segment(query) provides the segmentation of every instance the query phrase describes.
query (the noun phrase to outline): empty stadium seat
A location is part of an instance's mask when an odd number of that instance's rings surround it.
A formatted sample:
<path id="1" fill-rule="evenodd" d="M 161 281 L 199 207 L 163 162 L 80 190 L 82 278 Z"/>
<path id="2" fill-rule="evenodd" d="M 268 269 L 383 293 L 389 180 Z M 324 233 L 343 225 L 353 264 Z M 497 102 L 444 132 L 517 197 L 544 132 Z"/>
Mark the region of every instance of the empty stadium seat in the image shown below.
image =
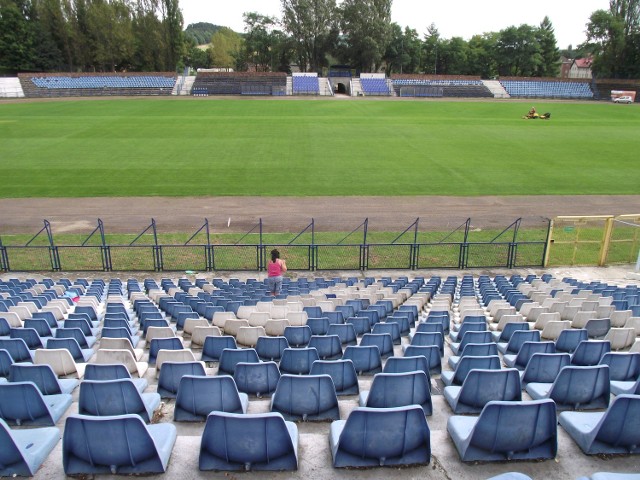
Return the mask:
<path id="1" fill-rule="evenodd" d="M 216 411 L 245 414 L 247 410 L 249 402 L 247 394 L 239 392 L 233 378 L 228 375 L 223 375 L 214 377 L 185 375 L 180 380 L 174 411 L 174 421 L 204 422 L 211 411 Z"/>
<path id="2" fill-rule="evenodd" d="M 11 429 L 5 421 L 0 418 L 0 476 L 4 477 L 27 476 L 34 476 L 61 438 L 60 430 L 55 427 L 36 428 L 27 430 Z"/>
<path id="3" fill-rule="evenodd" d="M 271 410 L 282 414 L 286 421 L 313 421 L 336 420 L 340 418 L 337 395 L 331 376 L 325 374 L 317 375 L 305 375 L 301 376 L 285 374 L 281 376 L 271 400 Z"/>

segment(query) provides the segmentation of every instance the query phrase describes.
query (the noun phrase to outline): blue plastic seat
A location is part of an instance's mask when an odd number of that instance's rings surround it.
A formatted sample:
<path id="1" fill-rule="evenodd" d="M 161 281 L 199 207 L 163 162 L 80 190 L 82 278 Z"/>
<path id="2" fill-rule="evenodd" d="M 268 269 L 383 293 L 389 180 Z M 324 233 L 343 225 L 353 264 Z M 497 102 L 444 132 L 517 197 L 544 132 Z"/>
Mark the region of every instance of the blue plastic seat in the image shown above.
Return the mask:
<path id="1" fill-rule="evenodd" d="M 261 361 L 279 361 L 285 348 L 289 347 L 287 339 L 283 336 L 269 337 L 271 336 L 260 336 L 257 340 L 255 349 Z"/>
<path id="2" fill-rule="evenodd" d="M 562 368 L 556 379 L 553 383 L 528 383 L 525 389 L 533 399 L 549 398 L 555 401 L 558 410 L 564 410 L 571 409 L 580 410 L 605 408 L 609 405 L 610 393 L 609 366 L 603 365 L 596 366 L 569 366 Z"/>
<path id="3" fill-rule="evenodd" d="M 234 337 L 225 335 L 226 336 L 206 336 L 203 346 L 201 360 L 207 362 L 219 362 L 222 353 L 224 349 L 237 349 L 237 345 Z"/>
<path id="4" fill-rule="evenodd" d="M 312 334 L 310 326 L 305 325 L 303 326 L 285 326 L 283 335 L 289 343 L 289 347 L 295 348 L 306 347 L 308 344 Z"/>
<path id="5" fill-rule="evenodd" d="M 50 365 L 42 364 L 35 364 L 20 363 L 11 365 L 9 379 L 10 382 L 33 382 L 38 388 L 43 395 L 71 394 L 78 385 L 79 381 L 75 379 L 58 379 Z"/>
<path id="6" fill-rule="evenodd" d="M 8 351 L 0 348 L 0 378 L 4 377 L 8 378 L 10 374 L 10 368 L 13 363 L 13 359 Z"/>
<path id="7" fill-rule="evenodd" d="M 506 324 L 502 330 L 492 331 L 492 338 L 494 342 L 499 343 L 507 343 L 515 331 L 524 331 L 529 330 L 529 324 L 526 322 L 511 322 Z"/>
<path id="8" fill-rule="evenodd" d="M 316 348 L 288 348 L 284 350 L 280 363 L 280 371 L 283 375 L 285 373 L 294 374 L 309 374 L 312 365 L 315 360 L 320 360 Z"/>
<path id="9" fill-rule="evenodd" d="M 556 351 L 559 352 L 574 353 L 580 342 L 588 340 L 588 335 L 586 329 L 566 329 L 561 331 L 556 341 Z"/>
<path id="10" fill-rule="evenodd" d="M 199 459 L 199 467 L 200 471 L 217 470 L 225 471 L 264 470 L 276 471 L 283 470 L 298 470 L 298 428 L 293 422 L 286 422 L 281 414 L 275 412 L 259 414 L 238 414 L 213 411 L 207 418 L 202 436 Z"/>
<path id="11" fill-rule="evenodd" d="M 503 354 L 503 360 L 506 366 L 513 367 L 523 370 L 525 369 L 531 357 L 537 353 L 555 353 L 555 343 L 550 341 L 539 342 L 524 342 L 519 350 L 517 354 Z"/>
<path id="12" fill-rule="evenodd" d="M 483 409 L 479 417 L 453 415 L 448 420 L 447 429 L 463 462 L 478 461 L 489 461 L 551 459 L 556 457 L 557 449 L 557 424 L 555 403 L 549 399 L 543 400 L 513 402 L 491 401 Z"/>
<path id="13" fill-rule="evenodd" d="M 159 350 L 183 350 L 184 347 L 180 338 L 176 337 L 169 337 L 167 338 L 155 338 L 151 339 L 149 349 L 149 356 L 148 361 L 149 365 L 155 365 Z"/>
<path id="14" fill-rule="evenodd" d="M 117 474 L 142 474 L 165 473 L 177 436 L 176 426 L 170 423 L 146 425 L 139 415 L 127 415 L 96 417 L 81 415 L 72 415 L 66 419 L 63 438 L 63 465 L 66 475 Z"/>
<path id="15" fill-rule="evenodd" d="M 578 366 L 589 366 L 598 365 L 604 354 L 611 351 L 610 342 L 608 341 L 589 340 L 581 342 L 580 343 L 572 355 L 571 364 Z"/>
<path id="16" fill-rule="evenodd" d="M 29 350 L 28 346 L 22 338 L 0 338 L 0 349 L 7 350 L 14 362 L 25 362 L 32 363 L 34 359 L 34 351 Z"/>
<path id="17" fill-rule="evenodd" d="M 369 334 L 364 334 L 360 341 L 359 346 L 377 346 L 381 357 L 383 359 L 394 355 L 393 343 L 391 334 L 385 333 L 381 333 L 377 334 L 371 333 Z"/>
<path id="18" fill-rule="evenodd" d="M 247 363 L 241 362 L 236 364 L 235 370 L 233 376 L 239 391 L 248 394 L 257 396 L 258 398 L 270 395 L 275 391 L 281 375 L 277 364 L 271 361 L 256 363 Z"/>
<path id="19" fill-rule="evenodd" d="M 133 349 L 137 347 L 140 341 L 140 336 L 131 334 L 130 330 L 125 327 L 110 327 L 104 326 L 101 331 L 101 336 L 104 338 L 124 338 L 129 340 L 133 347 Z"/>
<path id="20" fill-rule="evenodd" d="M 344 324 L 330 324 L 326 335 L 338 335 L 343 345 L 357 345 L 357 337 L 355 329 L 353 325 L 349 323 Z"/>
<path id="21" fill-rule="evenodd" d="M 434 345 L 438 347 L 440 351 L 440 357 L 444 356 L 444 339 L 443 335 L 438 332 L 430 332 L 426 333 L 417 333 L 412 337 L 411 342 L 411 346 L 430 346 Z"/>
<path id="22" fill-rule="evenodd" d="M 371 324 L 369 318 L 363 317 L 353 316 L 355 317 L 349 317 L 344 321 L 349 324 L 352 324 L 355 330 L 357 337 L 365 333 L 371 333 Z"/>
<path id="23" fill-rule="evenodd" d="M 374 325 L 371 334 L 388 334 L 391 338 L 393 345 L 399 345 L 401 342 L 401 338 L 400 327 L 398 323 L 394 322 L 379 322 Z M 383 353 L 383 359 L 385 356 Z"/>
<path id="24" fill-rule="evenodd" d="M 78 405 L 80 415 L 105 416 L 133 414 L 138 414 L 146 423 L 150 422 L 156 409 L 160 406 L 161 399 L 159 393 L 140 393 L 130 379 L 119 379 L 115 380 L 98 381 L 84 380 L 81 384 Z"/>
<path id="25" fill-rule="evenodd" d="M 55 427 L 48 427 L 33 429 L 12 430 L 4 420 L 0 419 L 0 476 L 4 477 L 27 476 L 34 476 L 61 438 L 60 430 Z"/>
<path id="26" fill-rule="evenodd" d="M 466 332 L 472 332 L 470 331 L 478 332 L 487 331 L 487 325 L 486 321 L 465 321 L 460 325 L 460 329 L 456 332 L 450 332 L 449 335 L 450 338 L 453 343 L 459 343 L 462 339 Z M 484 343 L 482 342 L 473 342 L 476 343 Z"/>
<path id="27" fill-rule="evenodd" d="M 608 318 L 600 318 L 598 319 L 592 319 L 587 321 L 584 327 L 587 332 L 589 338 L 600 339 L 604 338 L 606 334 L 607 334 L 611 327 L 611 320 Z"/>
<path id="28" fill-rule="evenodd" d="M 428 376 L 422 371 L 411 371 L 413 372 L 391 373 L 379 373 L 374 376 L 370 391 L 362 391 L 359 396 L 359 402 L 360 406 L 375 408 L 387 408 L 414 405 L 419 405 L 427 416 L 432 414 L 431 390 Z"/>
<path id="29" fill-rule="evenodd" d="M 82 349 L 75 338 L 53 338 L 48 340 L 47 345 L 47 349 L 64 349 L 68 350 L 75 361 L 81 363 L 87 363 L 95 353 L 93 349 Z"/>
<path id="30" fill-rule="evenodd" d="M 96 312 L 94 308 L 90 306 L 81 306 L 77 305 L 74 310 L 74 313 L 78 314 L 83 313 L 87 314 L 92 322 L 94 321 L 98 321 L 99 320 Z"/>
<path id="31" fill-rule="evenodd" d="M 305 375 L 301 376 L 285 374 L 281 376 L 271 400 L 270 411 L 281 413 L 286 421 L 313 421 L 336 420 L 340 419 L 338 401 L 335 387 L 331 377 L 325 374 L 315 375 Z"/>
<path id="32" fill-rule="evenodd" d="M 455 371 L 443 371 L 441 374 L 441 379 L 446 386 L 456 385 L 461 386 L 469 372 L 473 369 L 479 369 L 500 370 L 500 360 L 498 356 L 466 356 L 461 358 Z"/>
<path id="33" fill-rule="evenodd" d="M 387 408 L 378 408 L 358 407 L 352 411 L 347 420 L 340 420 L 332 422 L 329 435 L 329 440 L 334 467 L 368 467 L 414 465 L 425 465 L 429 463 L 431 454 L 430 441 L 430 431 L 422 408 L 416 405 Z"/>
<path id="34" fill-rule="evenodd" d="M 524 370 L 520 373 L 522 385 L 530 383 L 553 383 L 557 377 L 561 369 L 570 365 L 570 355 L 567 353 L 534 353 L 530 358 Z"/>
<path id="35" fill-rule="evenodd" d="M 459 343 L 453 343 L 449 344 L 450 347 L 454 355 L 459 355 L 467 344 L 474 343 L 491 343 L 493 340 L 490 331 L 485 330 L 481 331 L 467 331 L 461 339 Z"/>
<path id="36" fill-rule="evenodd" d="M 130 379 L 141 394 L 149 386 L 147 380 L 143 378 L 132 378 L 130 373 L 124 364 L 99 364 L 91 363 L 86 365 L 84 376 L 84 380 L 93 380 L 98 381 L 124 379 Z"/>
<path id="37" fill-rule="evenodd" d="M 477 344 L 471 343 L 466 345 L 463 350 L 459 356 L 450 356 L 448 360 L 449 366 L 454 370 L 462 357 L 467 356 L 479 356 L 498 355 L 498 351 L 496 343 L 490 342 L 492 343 L 481 343 Z"/>
<path id="38" fill-rule="evenodd" d="M 233 376 L 237 364 L 241 362 L 246 363 L 259 363 L 260 361 L 257 353 L 255 349 L 251 348 L 244 349 L 240 348 L 233 349 L 225 348 L 220 356 L 218 371 L 218 375 L 229 375 Z"/>
<path id="39" fill-rule="evenodd" d="M 93 328 L 92 324 L 84 318 L 72 319 L 68 319 L 64 321 L 63 328 L 77 328 L 81 329 L 85 336 L 96 336 L 99 330 L 98 328 Z"/>
<path id="40" fill-rule="evenodd" d="M 429 364 L 427 358 L 421 355 L 410 357 L 412 356 L 397 357 L 391 357 L 387 359 L 383 368 L 383 373 L 403 373 L 407 372 L 420 371 L 424 372 L 427 378 L 427 382 L 430 387 L 431 382 L 430 377 Z"/>
<path id="41" fill-rule="evenodd" d="M 355 368 L 351 360 L 341 360 L 327 361 L 317 360 L 313 362 L 309 375 L 316 375 L 327 374 L 332 378 L 337 396 L 350 395 L 357 395 L 359 392 L 359 387 L 357 375 Z"/>
<path id="42" fill-rule="evenodd" d="M 600 365 L 609 365 L 610 380 L 613 382 L 632 382 L 639 378 L 640 378 L 640 353 L 636 352 L 609 352 L 604 354 L 599 363 Z"/>
<path id="43" fill-rule="evenodd" d="M 41 339 L 39 335 L 35 329 L 31 328 L 11 328 L 10 333 L 10 339 L 22 339 L 30 350 L 35 350 L 41 348 L 45 348 L 48 339 Z"/>
<path id="44" fill-rule="evenodd" d="M 321 336 L 317 335 L 312 335 L 308 346 L 317 350 L 318 355 L 321 360 L 331 360 L 341 358 L 343 353 L 342 347 L 340 339 L 337 335 L 325 335 Z"/>
<path id="45" fill-rule="evenodd" d="M 355 346 L 349 345 L 344 351 L 342 358 L 344 360 L 351 360 L 358 375 L 373 375 L 382 371 L 382 360 L 379 349 L 376 345 L 364 346 L 363 345 Z"/>
<path id="46" fill-rule="evenodd" d="M 161 398 L 176 398 L 180 380 L 184 375 L 203 376 L 207 376 L 202 362 L 163 362 L 158 379 L 157 392 Z"/>
<path id="47" fill-rule="evenodd" d="M 81 329 L 77 328 L 59 328 L 56 330 L 56 334 L 55 338 L 73 338 L 77 340 L 81 348 L 89 349 L 93 347 L 97 340 L 95 336 L 85 336 Z"/>
<path id="48" fill-rule="evenodd" d="M 439 347 L 434 345 L 428 346 L 423 346 L 403 345 L 404 357 L 423 356 L 426 358 L 429 365 L 429 370 L 430 374 L 437 374 L 441 373 L 442 369 L 441 352 Z"/>
<path id="49" fill-rule="evenodd" d="M 174 421 L 204 422 L 211 411 L 218 411 L 234 413 L 246 413 L 249 401 L 247 394 L 239 392 L 233 378 L 228 375 L 224 375 L 213 377 L 185 375 L 181 378 L 175 403 L 174 416 Z"/>
<path id="50" fill-rule="evenodd" d="M 32 318 L 30 319 L 26 319 L 23 324 L 23 328 L 30 328 L 35 330 L 41 338 L 48 338 L 53 337 L 55 333 L 55 329 L 52 330 L 48 323 L 45 319 L 37 318 Z"/>
<path id="51" fill-rule="evenodd" d="M 640 413 L 640 396 L 634 395 L 620 395 L 614 399 L 608 409 L 603 412 L 562 412 L 559 416 L 559 423 L 573 439 L 585 454 L 636 454 L 640 453 Z"/>
<path id="52" fill-rule="evenodd" d="M 520 374 L 517 369 L 491 370 L 473 369 L 468 374 L 461 386 L 447 386 L 444 390 L 444 395 L 454 414 L 465 414 L 480 413 L 486 404 L 492 401 L 522 401 Z"/>
<path id="53" fill-rule="evenodd" d="M 313 335 L 323 335 L 327 334 L 330 325 L 328 317 L 322 317 L 324 316 L 316 317 L 311 317 L 310 313 L 306 324 L 310 327 Z M 311 307 L 314 308 L 320 308 L 318 307 Z"/>
<path id="54" fill-rule="evenodd" d="M 444 336 L 444 329 L 441 322 L 424 322 L 416 324 L 415 331 L 409 333 L 409 341 L 411 341 L 413 337 L 416 333 L 439 333 Z"/>
<path id="55" fill-rule="evenodd" d="M 526 330 L 520 331 L 513 332 L 511 337 L 507 343 L 498 342 L 498 348 L 499 352 L 505 354 L 517 354 L 521 347 L 526 342 L 539 342 L 541 339 L 539 330 Z"/>
<path id="56" fill-rule="evenodd" d="M 0 383 L 0 417 L 10 424 L 29 426 L 54 426 L 71 405 L 72 401 L 72 394 L 43 395 L 33 382 L 16 382 Z"/>

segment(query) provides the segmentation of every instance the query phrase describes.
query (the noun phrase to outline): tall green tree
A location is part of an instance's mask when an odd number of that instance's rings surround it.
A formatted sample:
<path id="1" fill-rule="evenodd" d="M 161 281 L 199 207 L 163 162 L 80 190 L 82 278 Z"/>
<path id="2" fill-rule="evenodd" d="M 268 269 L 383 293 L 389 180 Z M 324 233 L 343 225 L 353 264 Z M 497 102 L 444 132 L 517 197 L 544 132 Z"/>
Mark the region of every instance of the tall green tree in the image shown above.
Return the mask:
<path id="1" fill-rule="evenodd" d="M 282 21 L 284 31 L 296 40 L 296 48 L 300 69 L 306 72 L 307 68 L 311 71 L 317 72 L 327 65 L 327 55 L 335 44 L 338 34 L 338 27 L 336 13 L 336 0 L 281 0 L 283 16 Z"/>
<path id="2" fill-rule="evenodd" d="M 384 58 L 388 74 L 397 73 L 417 73 L 420 64 L 422 43 L 419 38 L 416 30 L 405 27 L 404 32 L 398 23 L 391 23 L 391 39 L 386 50 Z"/>
<path id="3" fill-rule="evenodd" d="M 344 0 L 340 7 L 340 25 L 343 36 L 342 40 L 341 57 L 353 66 L 365 72 L 377 71 L 380 67 L 389 42 L 391 38 L 391 10 L 392 0 Z"/>
<path id="4" fill-rule="evenodd" d="M 37 61 L 35 22 L 34 21 L 36 14 L 34 6 L 30 0 L 0 0 L 0 68 L 15 72 L 35 69 Z"/>
<path id="5" fill-rule="evenodd" d="M 553 77 L 558 76 L 560 64 L 559 60 L 560 52 L 558 48 L 553 25 L 548 16 L 545 16 L 543 20 L 540 24 L 536 32 L 536 40 L 540 47 L 541 62 L 538 67 L 535 75 L 542 77 Z"/>
<path id="6" fill-rule="evenodd" d="M 427 32 L 424 37 L 423 50 L 423 69 L 425 73 L 432 74 L 441 73 L 438 69 L 438 51 L 441 41 L 439 32 L 435 24 L 431 23 L 427 28 Z"/>
<path id="7" fill-rule="evenodd" d="M 504 76 L 535 76 L 543 62 L 542 51 L 540 44 L 536 40 L 536 28 L 523 24 L 518 27 L 512 26 L 500 31 L 498 40 L 495 49 L 499 73 Z"/>
<path id="8" fill-rule="evenodd" d="M 256 12 L 249 12 L 242 15 L 245 26 L 245 43 L 244 54 L 237 57 L 248 65 L 252 64 L 256 71 L 268 71 L 273 69 L 274 56 L 276 53 L 277 43 L 279 36 L 274 33 L 278 24 L 277 19 L 273 17 L 262 15 Z"/>
<path id="9" fill-rule="evenodd" d="M 183 56 L 185 52 L 184 48 L 183 19 L 182 13 L 179 7 L 179 0 L 160 0 L 161 3 L 162 23 L 164 27 L 165 43 L 165 64 L 167 70 L 175 70 Z"/>
<path id="10" fill-rule="evenodd" d="M 222 27 L 215 32 L 210 40 L 211 46 L 209 50 L 211 65 L 217 67 L 235 68 L 235 60 L 238 56 L 239 52 L 243 45 L 243 40 L 241 36 L 227 27 Z"/>

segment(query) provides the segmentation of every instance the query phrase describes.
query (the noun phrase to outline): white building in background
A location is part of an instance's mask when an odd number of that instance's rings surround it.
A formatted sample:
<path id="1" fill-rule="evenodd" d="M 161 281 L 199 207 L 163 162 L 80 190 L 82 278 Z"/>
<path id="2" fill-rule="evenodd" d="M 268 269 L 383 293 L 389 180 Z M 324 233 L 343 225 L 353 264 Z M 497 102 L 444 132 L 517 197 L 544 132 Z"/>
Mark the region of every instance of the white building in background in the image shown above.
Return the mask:
<path id="1" fill-rule="evenodd" d="M 585 78 L 592 79 L 592 72 L 591 68 L 593 61 L 593 57 L 589 57 L 585 58 L 575 59 L 574 60 L 569 71 L 569 78 Z"/>

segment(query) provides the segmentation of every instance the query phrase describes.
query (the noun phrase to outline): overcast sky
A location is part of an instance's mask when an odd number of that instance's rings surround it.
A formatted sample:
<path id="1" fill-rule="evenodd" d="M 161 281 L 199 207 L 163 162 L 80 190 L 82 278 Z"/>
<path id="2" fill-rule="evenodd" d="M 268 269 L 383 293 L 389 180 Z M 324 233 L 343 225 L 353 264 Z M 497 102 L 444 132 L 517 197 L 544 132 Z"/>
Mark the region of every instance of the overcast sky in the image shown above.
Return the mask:
<path id="1" fill-rule="evenodd" d="M 501 30 L 509 26 L 525 24 L 537 27 L 546 15 L 551 19 L 559 48 L 565 48 L 570 44 L 576 46 L 585 40 L 585 26 L 592 12 L 599 9 L 608 9 L 609 0 L 438 0 L 434 1 L 420 0 L 393 0 L 392 13 L 392 20 L 403 27 L 408 26 L 417 30 L 421 38 L 431 23 L 435 23 L 442 38 L 461 37 L 467 40 L 475 34 Z M 256 12 L 266 15 L 281 17 L 281 0 L 180 0 L 185 27 L 191 23 L 206 22 L 229 27 L 238 32 L 243 32 L 242 13 L 247 12 Z"/>

